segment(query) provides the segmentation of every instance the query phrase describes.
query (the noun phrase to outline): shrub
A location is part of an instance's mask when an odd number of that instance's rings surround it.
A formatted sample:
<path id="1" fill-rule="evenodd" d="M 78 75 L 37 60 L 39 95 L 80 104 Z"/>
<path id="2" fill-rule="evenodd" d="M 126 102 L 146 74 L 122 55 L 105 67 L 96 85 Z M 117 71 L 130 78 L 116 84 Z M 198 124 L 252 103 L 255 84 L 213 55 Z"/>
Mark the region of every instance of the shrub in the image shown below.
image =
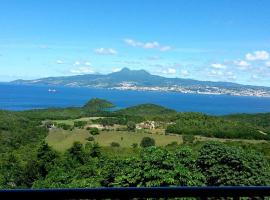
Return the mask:
<path id="1" fill-rule="evenodd" d="M 184 135 L 182 136 L 183 142 L 184 144 L 193 143 L 195 139 L 195 136 L 193 135 Z"/>
<path id="2" fill-rule="evenodd" d="M 45 121 L 44 124 L 44 126 L 48 129 L 52 127 L 53 127 L 54 123 L 55 122 L 53 122 L 49 120 L 50 121 Z"/>
<path id="3" fill-rule="evenodd" d="M 120 144 L 116 142 L 112 142 L 111 145 L 111 147 L 120 147 Z"/>
<path id="4" fill-rule="evenodd" d="M 88 123 L 85 121 L 75 121 L 74 123 L 74 127 L 80 128 L 84 128 L 84 126 Z"/>
<path id="5" fill-rule="evenodd" d="M 135 131 L 136 127 L 136 124 L 134 122 L 130 121 L 127 123 L 127 127 L 128 131 Z"/>
<path id="6" fill-rule="evenodd" d="M 56 127 L 64 129 L 65 130 L 71 130 L 72 128 L 72 126 L 64 123 L 60 123 L 56 125 L 58 126 Z"/>
<path id="7" fill-rule="evenodd" d="M 132 148 L 137 148 L 138 147 L 138 143 L 133 143 L 132 146 Z"/>
<path id="8" fill-rule="evenodd" d="M 152 146 L 155 146 L 155 140 L 153 138 L 149 137 L 144 137 L 141 141 L 140 146 L 144 148 Z"/>
<path id="9" fill-rule="evenodd" d="M 166 145 L 168 147 L 177 147 L 178 145 L 179 144 L 175 141 L 172 142 Z"/>
<path id="10" fill-rule="evenodd" d="M 89 133 L 92 135 L 98 135 L 99 133 L 99 132 L 98 128 L 93 127 L 95 128 L 90 128 Z"/>
<path id="11" fill-rule="evenodd" d="M 94 141 L 95 140 L 94 137 L 90 136 L 86 139 L 89 141 Z"/>

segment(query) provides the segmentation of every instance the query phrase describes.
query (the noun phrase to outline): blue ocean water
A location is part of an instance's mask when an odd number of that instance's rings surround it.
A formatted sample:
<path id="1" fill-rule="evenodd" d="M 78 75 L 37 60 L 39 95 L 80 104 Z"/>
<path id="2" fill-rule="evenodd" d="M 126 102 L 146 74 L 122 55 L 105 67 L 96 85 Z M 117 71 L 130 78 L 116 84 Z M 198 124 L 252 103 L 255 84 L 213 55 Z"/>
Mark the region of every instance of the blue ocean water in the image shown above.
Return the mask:
<path id="1" fill-rule="evenodd" d="M 9 84 L 0 84 L 0 109 L 13 110 L 20 110 L 37 109 L 54 107 L 82 106 L 90 99 L 95 97 L 109 100 L 118 106 L 119 109 L 144 103 L 152 103 L 160 105 L 180 111 L 191 111 L 217 115 L 236 113 L 253 113 L 270 112 L 270 98 L 254 97 L 226 96 L 228 95 L 210 95 L 188 94 L 184 94 L 173 92 L 135 91 L 125 91 L 101 89 L 75 88 L 61 87 L 37 86 L 13 85 Z M 48 92 L 49 89 L 56 89 L 56 92 Z"/>

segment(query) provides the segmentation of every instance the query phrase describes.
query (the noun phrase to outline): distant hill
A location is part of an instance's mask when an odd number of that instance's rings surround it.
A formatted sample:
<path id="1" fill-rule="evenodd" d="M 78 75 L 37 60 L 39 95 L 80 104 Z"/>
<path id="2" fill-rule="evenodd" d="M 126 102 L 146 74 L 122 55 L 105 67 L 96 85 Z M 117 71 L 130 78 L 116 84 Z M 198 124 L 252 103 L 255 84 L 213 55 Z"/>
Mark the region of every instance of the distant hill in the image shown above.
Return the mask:
<path id="1" fill-rule="evenodd" d="M 150 74 L 150 73 L 144 70 L 131 70 L 127 68 L 124 68 L 120 71 L 116 72 L 105 75 L 97 74 L 78 75 L 74 76 L 52 77 L 44 78 L 32 80 L 18 80 L 12 81 L 12 83 L 23 84 L 28 84 L 51 85 L 57 85 L 74 86 L 99 87 L 108 88 L 117 86 L 121 83 L 127 82 L 132 83 L 138 86 L 164 86 L 181 85 L 185 86 L 196 85 L 221 86 L 228 87 L 240 87 L 241 85 L 235 83 L 225 82 L 221 82 L 199 81 L 191 79 L 173 78 L 168 78 L 160 76 Z"/>
<path id="2" fill-rule="evenodd" d="M 222 94 L 238 95 L 249 96 L 270 96 L 270 88 L 266 87 L 243 85 L 235 83 L 229 82 L 222 82 L 200 81 L 191 79 L 175 78 L 168 78 L 151 74 L 144 70 L 131 70 L 127 68 L 124 68 L 120 71 L 104 75 L 98 74 L 92 74 L 72 76 L 55 77 L 51 77 L 32 80 L 15 80 L 10 83 L 17 84 L 44 85 L 55 86 L 85 87 L 98 88 L 119 89 L 124 90 L 128 89 L 135 90 L 150 90 L 173 91 L 188 93 Z"/>
<path id="3" fill-rule="evenodd" d="M 252 124 L 254 126 L 259 126 L 265 128 L 270 134 L 270 113 L 259 113 L 255 114 L 238 114 L 228 115 L 224 116 L 224 118 L 235 121 L 239 121 L 240 122 Z"/>
<path id="4" fill-rule="evenodd" d="M 137 116 L 149 118 L 158 118 L 156 117 L 165 118 L 163 117 L 167 118 L 175 115 L 178 113 L 175 110 L 169 109 L 162 106 L 157 105 L 153 104 L 143 104 L 135 106 L 134 106 L 123 109 L 116 111 L 118 114 L 134 116 Z"/>

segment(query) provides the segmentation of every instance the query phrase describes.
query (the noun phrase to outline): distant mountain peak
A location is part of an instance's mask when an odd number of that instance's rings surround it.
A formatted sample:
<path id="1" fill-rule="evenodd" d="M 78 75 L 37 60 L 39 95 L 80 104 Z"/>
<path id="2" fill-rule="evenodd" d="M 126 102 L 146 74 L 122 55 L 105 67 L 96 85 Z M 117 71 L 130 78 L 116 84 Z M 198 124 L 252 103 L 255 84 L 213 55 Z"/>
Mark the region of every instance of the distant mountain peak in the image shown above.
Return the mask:
<path id="1" fill-rule="evenodd" d="M 123 68 L 118 72 L 130 72 L 131 70 L 129 68 L 125 67 Z"/>
<path id="2" fill-rule="evenodd" d="M 270 87 L 247 86 L 229 82 L 222 82 L 200 81 L 191 79 L 175 78 L 168 78 L 156 75 L 151 74 L 145 70 L 141 69 L 139 70 L 135 70 L 125 67 L 119 71 L 108 74 L 103 75 L 91 74 L 75 76 L 61 77 L 50 77 L 41 79 L 31 80 L 18 80 L 11 82 L 18 84 L 28 84 L 51 85 L 56 85 L 76 87 L 108 88 L 124 90 L 163 91 L 170 91 L 186 93 L 213 94 L 237 95 L 238 96 L 261 96 L 270 97 Z"/>
<path id="3" fill-rule="evenodd" d="M 144 75 L 151 75 L 150 73 L 145 70 L 142 69 L 138 70 L 132 70 L 126 67 L 124 68 L 123 68 L 119 71 L 111 74 L 119 74 L 134 75 L 139 75 L 137 74 Z"/>

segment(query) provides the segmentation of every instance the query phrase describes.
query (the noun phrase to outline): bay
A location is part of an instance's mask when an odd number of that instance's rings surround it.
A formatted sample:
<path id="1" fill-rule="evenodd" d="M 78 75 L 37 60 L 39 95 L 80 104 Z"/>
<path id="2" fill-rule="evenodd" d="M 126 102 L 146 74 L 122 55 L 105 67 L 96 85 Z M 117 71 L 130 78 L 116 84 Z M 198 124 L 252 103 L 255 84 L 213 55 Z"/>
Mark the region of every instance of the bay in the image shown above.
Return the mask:
<path id="1" fill-rule="evenodd" d="M 103 89 L 61 87 L 41 86 L 20 85 L 4 84 L 0 84 L 0 109 L 9 110 L 20 110 L 39 109 L 55 107 L 68 107 L 73 106 L 77 107 L 83 105 L 92 98 L 102 98 L 110 101 L 117 105 L 117 108 L 123 108 L 145 103 L 151 103 L 161 105 L 178 111 L 189 112 L 201 112 L 209 114 L 218 115 L 237 113 L 257 113 L 270 112 L 270 98 L 260 97 L 233 96 L 225 95 L 214 95 L 192 94 L 185 94 L 174 92 L 142 91 L 127 91 Z M 55 91 L 49 91 L 50 89 Z"/>

